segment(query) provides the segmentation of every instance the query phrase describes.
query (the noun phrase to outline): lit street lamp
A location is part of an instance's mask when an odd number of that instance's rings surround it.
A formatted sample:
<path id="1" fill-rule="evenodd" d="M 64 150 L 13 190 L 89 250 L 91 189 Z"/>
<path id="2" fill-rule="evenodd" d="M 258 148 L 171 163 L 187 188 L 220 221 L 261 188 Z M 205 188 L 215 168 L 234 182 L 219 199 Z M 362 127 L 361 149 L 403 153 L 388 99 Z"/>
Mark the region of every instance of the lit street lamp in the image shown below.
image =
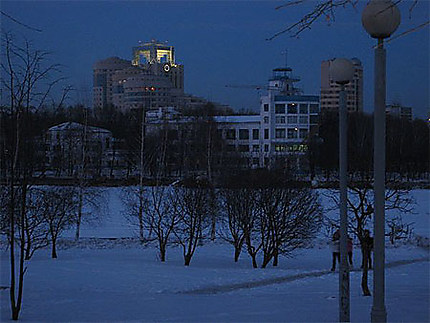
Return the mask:
<path id="1" fill-rule="evenodd" d="M 341 89 L 339 95 L 339 179 L 340 201 L 340 260 L 339 283 L 339 322 L 350 322 L 350 306 L 349 269 L 347 261 L 347 172 L 347 109 L 345 85 L 354 79 L 354 65 L 350 60 L 343 58 L 338 58 L 330 62 L 330 76 L 333 81 L 340 85 Z"/>
<path id="2" fill-rule="evenodd" d="M 385 193 L 385 116 L 386 84 L 386 53 L 383 44 L 383 40 L 388 37 L 396 30 L 400 23 L 400 12 L 394 3 L 390 0 L 371 0 L 362 12 L 362 25 L 372 38 L 377 38 L 378 42 L 375 50 L 374 85 L 374 197 L 375 210 L 374 223 L 374 259 L 373 292 L 373 304 L 371 312 L 371 322 L 386 322 L 387 318 L 387 314 L 385 306 Z"/>

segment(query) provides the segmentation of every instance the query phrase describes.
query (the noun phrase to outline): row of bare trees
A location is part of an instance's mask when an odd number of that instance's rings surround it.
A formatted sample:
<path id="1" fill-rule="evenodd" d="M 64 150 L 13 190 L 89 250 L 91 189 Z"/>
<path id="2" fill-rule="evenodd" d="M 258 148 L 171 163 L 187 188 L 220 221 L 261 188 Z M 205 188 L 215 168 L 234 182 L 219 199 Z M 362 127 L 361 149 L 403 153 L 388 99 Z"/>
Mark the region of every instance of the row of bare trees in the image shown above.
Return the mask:
<path id="1" fill-rule="evenodd" d="M 273 259 L 273 266 L 278 266 L 279 255 L 290 256 L 295 249 L 307 246 L 319 231 L 322 219 L 322 214 L 316 193 L 308 189 L 287 188 L 281 187 L 273 187 L 269 188 L 236 188 L 222 190 L 222 201 L 227 214 L 224 222 L 230 234 L 224 238 L 235 247 L 234 260 L 237 262 L 241 251 L 244 246 L 252 260 L 253 267 L 257 269 L 257 255 L 262 252 L 262 262 L 261 267 L 265 268 Z"/>
<path id="2" fill-rule="evenodd" d="M 193 185 L 155 186 L 144 188 L 144 209 L 140 218 L 140 187 L 128 188 L 124 190 L 124 198 L 128 210 L 127 214 L 133 223 L 147 234 L 142 242 L 157 241 L 161 261 L 165 262 L 168 243 L 180 245 L 183 251 L 184 265 L 189 265 L 197 247 L 204 238 L 213 238 L 212 232 L 216 222 L 217 234 L 234 246 L 234 261 L 238 261 L 242 249 L 246 249 L 252 260 L 253 267 L 258 268 L 257 257 L 261 252 L 263 259 L 261 267 L 266 267 L 272 259 L 273 265 L 277 267 L 280 255 L 289 256 L 296 249 L 306 246 L 315 236 L 319 230 L 322 222 L 322 212 L 317 193 L 309 188 L 296 188 L 285 186 L 250 186 L 228 187 L 215 189 L 206 182 L 194 182 Z"/>
<path id="3" fill-rule="evenodd" d="M 10 244 L 13 240 L 24 251 L 24 260 L 29 261 L 37 250 L 51 245 L 51 254 L 52 258 L 57 258 L 57 243 L 58 239 L 65 230 L 78 227 L 79 201 L 80 193 L 78 188 L 72 187 L 37 187 L 28 185 L 15 189 L 12 193 L 8 187 L 2 186 L 0 194 L 2 199 L 0 212 L 1 222 L 0 233 L 6 235 Z M 15 201 L 13 218 L 9 216 L 10 206 L 7 202 L 11 200 L 10 199 L 13 193 Z M 14 231 L 11 230 L 12 221 L 14 225 Z"/>
<path id="4" fill-rule="evenodd" d="M 167 245 L 173 242 L 182 246 L 185 266 L 189 265 L 196 249 L 207 230 L 210 225 L 210 189 L 204 185 L 197 185 L 193 187 L 165 186 L 154 186 L 144 188 L 144 204 L 143 216 L 140 218 L 140 188 L 126 188 L 124 197 L 128 211 L 128 215 L 133 223 L 139 227 L 139 232 L 142 232 L 142 226 L 147 235 L 142 241 L 157 241 L 160 259 L 163 263 L 166 259 Z"/>

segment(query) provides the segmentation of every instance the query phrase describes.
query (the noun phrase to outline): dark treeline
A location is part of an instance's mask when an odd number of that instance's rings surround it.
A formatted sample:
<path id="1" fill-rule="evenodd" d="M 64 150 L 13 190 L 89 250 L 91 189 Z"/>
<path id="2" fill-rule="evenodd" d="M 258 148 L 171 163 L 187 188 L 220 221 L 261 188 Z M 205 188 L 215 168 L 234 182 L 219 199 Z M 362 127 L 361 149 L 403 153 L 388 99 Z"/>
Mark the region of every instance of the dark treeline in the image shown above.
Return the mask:
<path id="1" fill-rule="evenodd" d="M 387 179 L 404 180 L 415 179 L 428 176 L 429 168 L 429 127 L 424 120 L 416 119 L 412 121 L 402 118 L 387 116 L 386 133 L 386 161 Z M 348 171 L 356 180 L 372 177 L 373 165 L 373 115 L 361 113 L 349 113 L 348 118 Z M 329 179 L 332 173 L 336 173 L 338 168 L 339 145 L 338 138 L 338 114 L 330 112 L 321 115 L 319 131 L 319 138 L 311 138 L 309 157 L 324 176 Z"/>
<path id="2" fill-rule="evenodd" d="M 141 157 L 141 150 L 144 149 L 144 167 L 146 179 L 163 178 L 181 178 L 198 175 L 203 175 L 217 183 L 226 175 L 231 175 L 250 167 L 250 158 L 245 154 L 229 149 L 213 117 L 226 112 L 216 110 L 212 103 L 201 107 L 184 111 L 183 118 L 187 122 L 164 122 L 151 131 L 145 130 L 145 139 L 142 147 L 142 111 L 122 112 L 112 107 L 90 109 L 79 105 L 66 108 L 44 108 L 36 111 L 31 108 L 24 110 L 20 118 L 22 135 L 27 138 L 23 143 L 29 147 L 22 147 L 26 152 L 26 168 L 31 172 L 45 170 L 44 138 L 49 127 L 70 121 L 106 129 L 110 131 L 116 140 L 116 149 L 122 151 L 126 158 L 125 170 L 123 175 L 125 179 L 136 178 L 136 170 L 140 169 Z M 422 178 L 428 176 L 429 154 L 429 128 L 425 121 L 417 119 L 412 121 L 394 117 L 387 117 L 386 144 L 386 166 L 388 179 L 407 180 Z M 323 113 L 320 118 L 319 132 L 303 140 L 309 146 L 306 155 L 301 157 L 301 175 L 305 174 L 313 178 L 317 175 L 328 180 L 336 180 L 338 165 L 338 113 Z M 348 169 L 352 179 L 358 180 L 372 177 L 373 161 L 373 116 L 362 113 L 351 113 L 348 117 Z M 9 160 L 6 155 L 13 150 L 14 141 L 9 139 L 15 132 L 14 123 L 7 107 L 3 107 L 0 120 L 2 133 L 0 166 L 3 173 L 8 166 L 4 163 Z M 282 162 L 271 162 L 271 169 L 282 169 L 293 174 L 295 162 L 287 162 L 294 156 L 289 156 Z M 294 165 L 286 170 L 287 165 Z M 143 126 L 147 128 L 148 122 Z"/>

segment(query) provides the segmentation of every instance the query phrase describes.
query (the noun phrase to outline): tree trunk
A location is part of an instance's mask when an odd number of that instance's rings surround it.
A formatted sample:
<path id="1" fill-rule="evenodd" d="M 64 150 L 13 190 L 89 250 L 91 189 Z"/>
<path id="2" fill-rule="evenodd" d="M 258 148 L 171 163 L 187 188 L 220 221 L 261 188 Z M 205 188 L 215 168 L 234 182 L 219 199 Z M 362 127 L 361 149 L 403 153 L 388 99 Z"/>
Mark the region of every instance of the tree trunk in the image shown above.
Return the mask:
<path id="1" fill-rule="evenodd" d="M 269 263 L 272 258 L 272 256 L 270 254 L 266 253 L 264 253 L 263 262 L 261 266 L 261 268 L 266 268 L 267 264 Z"/>
<path id="2" fill-rule="evenodd" d="M 275 250 L 274 252 L 273 261 L 273 265 L 274 267 L 278 266 L 279 255 L 278 250 Z"/>
<path id="3" fill-rule="evenodd" d="M 26 247 L 25 254 L 25 260 L 30 260 L 31 256 L 31 239 L 29 235 L 27 235 Z"/>
<path id="4" fill-rule="evenodd" d="M 211 225 L 211 240 L 214 241 L 216 237 L 216 219 L 214 214 L 212 214 Z"/>
<path id="5" fill-rule="evenodd" d="M 363 269 L 362 275 L 362 279 L 361 284 L 364 297 L 365 296 L 371 296 L 370 289 L 369 291 L 368 284 L 368 254 L 365 249 L 362 248 Z"/>
<path id="6" fill-rule="evenodd" d="M 190 264 L 191 259 L 192 255 L 190 254 L 188 254 L 184 256 L 184 264 L 185 266 L 189 266 Z"/>
<path id="7" fill-rule="evenodd" d="M 140 201 L 138 217 L 139 223 L 139 237 L 141 242 L 144 242 L 144 236 L 143 219 L 143 210 L 142 201 Z"/>
<path id="8" fill-rule="evenodd" d="M 164 244 L 160 244 L 160 258 L 161 262 L 165 262 L 166 258 L 166 245 Z"/>
<path id="9" fill-rule="evenodd" d="M 82 215 L 83 201 L 83 194 L 81 190 L 80 189 L 79 196 L 78 214 L 76 226 L 75 240 L 78 241 L 80 237 L 80 227 Z"/>
<path id="10" fill-rule="evenodd" d="M 258 268 L 258 265 L 256 259 L 256 254 L 253 254 L 251 255 L 253 268 Z"/>
<path id="11" fill-rule="evenodd" d="M 241 248 L 239 247 L 235 247 L 234 260 L 236 262 L 238 262 L 239 257 L 241 252 Z"/>
<path id="12" fill-rule="evenodd" d="M 55 259 L 57 258 L 56 245 L 56 239 L 53 239 L 52 242 L 52 252 L 51 256 L 54 260 Z"/>
<path id="13" fill-rule="evenodd" d="M 17 321 L 19 318 L 19 313 L 20 309 L 15 307 L 13 307 L 12 310 L 12 320 Z"/>

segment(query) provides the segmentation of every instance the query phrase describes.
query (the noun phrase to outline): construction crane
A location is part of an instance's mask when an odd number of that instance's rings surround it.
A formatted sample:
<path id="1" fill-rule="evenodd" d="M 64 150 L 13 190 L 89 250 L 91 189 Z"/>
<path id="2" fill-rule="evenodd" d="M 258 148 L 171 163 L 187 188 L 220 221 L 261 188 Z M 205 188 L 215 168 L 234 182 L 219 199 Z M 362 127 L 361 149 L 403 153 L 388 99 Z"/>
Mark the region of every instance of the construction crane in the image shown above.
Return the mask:
<path id="1" fill-rule="evenodd" d="M 292 75 L 292 69 L 288 67 L 282 67 L 273 69 L 273 76 L 269 81 L 269 85 L 226 85 L 226 87 L 233 88 L 255 89 L 258 90 L 266 90 L 279 92 L 279 94 L 291 96 L 294 95 L 298 95 L 302 94 L 302 90 L 294 86 L 294 83 L 299 82 L 300 78 Z"/>
<path id="2" fill-rule="evenodd" d="M 234 85 L 225 85 L 225 87 L 232 88 L 242 88 L 247 89 L 264 90 L 279 90 L 281 89 L 277 86 L 258 85 L 251 85 L 238 84 Z"/>

